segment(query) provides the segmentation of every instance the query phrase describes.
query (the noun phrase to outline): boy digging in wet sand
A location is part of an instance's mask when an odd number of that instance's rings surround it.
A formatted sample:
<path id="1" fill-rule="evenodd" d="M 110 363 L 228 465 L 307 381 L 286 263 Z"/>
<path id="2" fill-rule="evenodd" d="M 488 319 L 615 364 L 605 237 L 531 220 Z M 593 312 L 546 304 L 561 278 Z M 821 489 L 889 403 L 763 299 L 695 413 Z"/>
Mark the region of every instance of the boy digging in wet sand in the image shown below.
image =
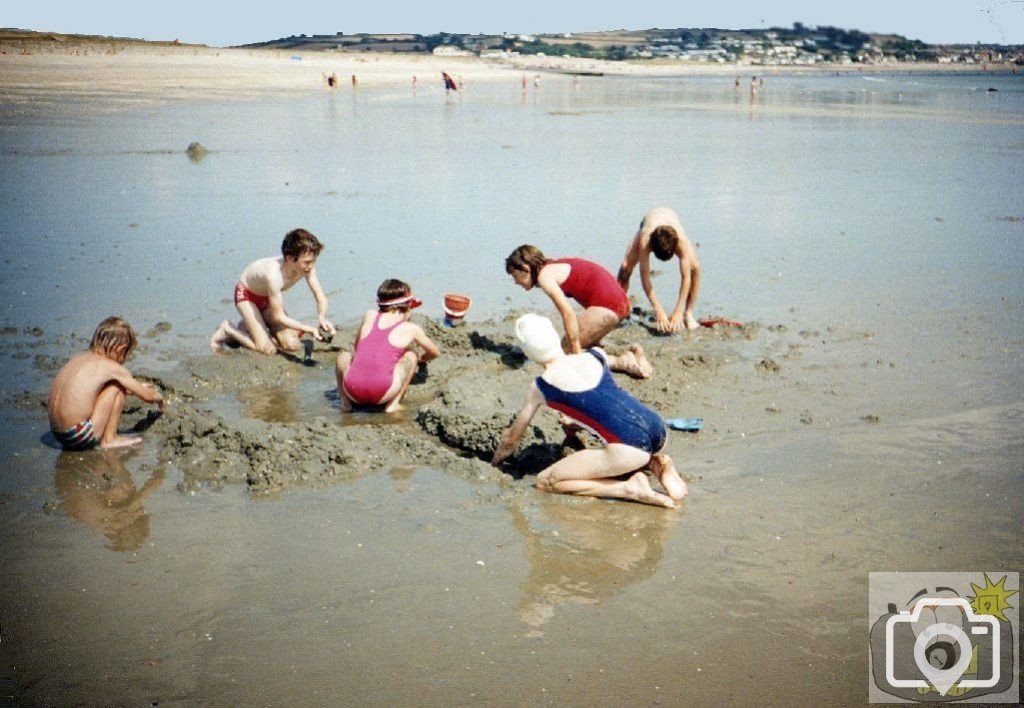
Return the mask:
<path id="1" fill-rule="evenodd" d="M 303 229 L 294 229 L 286 235 L 281 248 L 282 256 L 259 259 L 248 265 L 243 271 L 234 291 L 234 302 L 242 319 L 236 326 L 224 319 L 212 336 L 210 345 L 213 352 L 219 352 L 225 344 L 233 342 L 247 348 L 267 354 L 275 354 L 278 348 L 291 352 L 301 349 L 300 336 L 308 333 L 321 342 L 334 336 L 336 329 L 326 318 L 328 302 L 316 274 L 315 263 L 324 245 L 311 233 Z M 308 326 L 289 317 L 284 311 L 282 294 L 304 277 L 316 301 L 319 327 Z"/>
<path id="2" fill-rule="evenodd" d="M 695 249 L 687 238 L 676 213 L 667 207 L 657 207 L 650 210 L 644 217 L 637 232 L 629 244 L 617 276 L 620 286 L 628 292 L 630 278 L 635 267 L 639 261 L 642 287 L 654 311 L 656 329 L 661 333 L 680 332 L 685 324 L 686 329 L 696 329 L 698 324 L 693 312 L 699 289 L 701 270 Z M 667 316 L 656 295 L 651 282 L 650 257 L 652 253 L 660 260 L 668 261 L 674 256 L 678 258 L 681 279 L 678 296 L 671 316 Z"/>
<path id="3" fill-rule="evenodd" d="M 105 448 L 122 447 L 139 443 L 142 438 L 118 436 L 118 427 L 127 393 L 149 403 L 158 403 L 161 413 L 164 408 L 163 396 L 154 386 L 137 381 L 123 365 L 135 347 L 137 338 L 129 324 L 119 317 L 108 317 L 99 324 L 94 333 L 89 351 L 73 356 L 58 373 L 53 382 L 47 405 L 51 431 L 66 450 L 85 450 L 98 446 Z"/>

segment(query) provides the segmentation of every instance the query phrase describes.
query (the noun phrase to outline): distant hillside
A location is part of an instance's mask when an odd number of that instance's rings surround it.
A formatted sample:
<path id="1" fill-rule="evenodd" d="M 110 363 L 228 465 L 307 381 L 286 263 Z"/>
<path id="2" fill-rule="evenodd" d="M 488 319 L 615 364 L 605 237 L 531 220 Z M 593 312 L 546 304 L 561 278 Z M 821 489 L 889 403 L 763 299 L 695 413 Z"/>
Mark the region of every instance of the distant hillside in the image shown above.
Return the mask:
<path id="1" fill-rule="evenodd" d="M 882 64 L 892 62 L 1024 63 L 1024 46 L 966 44 L 956 45 L 931 45 L 895 34 L 871 34 L 829 26 L 810 27 L 798 22 L 788 28 L 746 29 L 694 28 L 623 30 L 559 34 L 515 35 L 472 35 L 445 33 L 429 35 L 407 34 L 367 34 L 299 35 L 243 46 L 308 51 L 377 52 L 431 52 L 441 47 L 467 51 L 483 56 L 524 54 L 577 57 L 608 60 L 672 59 L 698 62 L 768 64 Z"/>
<path id="2" fill-rule="evenodd" d="M 178 40 L 156 41 L 136 38 L 94 35 L 69 34 L 63 33 L 27 30 L 15 28 L 0 28 L 0 42 L 15 45 L 48 45 L 59 46 L 63 44 L 116 45 L 159 46 L 179 46 L 204 47 L 207 45 L 184 43 Z"/>
<path id="3" fill-rule="evenodd" d="M 564 56 L 605 60 L 651 60 L 702 63 L 765 65 L 825 65 L 913 63 L 1004 64 L 1016 69 L 1024 64 L 1024 45 L 989 45 L 973 44 L 931 45 L 895 34 L 871 34 L 829 26 L 809 27 L 797 22 L 791 28 L 745 29 L 692 28 L 625 30 L 533 35 L 511 34 L 493 35 L 442 33 L 430 34 L 367 34 L 295 35 L 239 47 L 293 51 L 419 53 L 439 52 L 473 54 L 483 57 L 511 57 L 519 55 Z M 6 28 L 0 30 L 0 52 L 60 51 L 62 45 L 87 46 L 89 50 L 113 53 L 131 47 L 190 47 L 198 51 L 211 48 L 201 44 L 187 44 L 175 40 L 153 41 L 127 37 L 67 34 Z"/>

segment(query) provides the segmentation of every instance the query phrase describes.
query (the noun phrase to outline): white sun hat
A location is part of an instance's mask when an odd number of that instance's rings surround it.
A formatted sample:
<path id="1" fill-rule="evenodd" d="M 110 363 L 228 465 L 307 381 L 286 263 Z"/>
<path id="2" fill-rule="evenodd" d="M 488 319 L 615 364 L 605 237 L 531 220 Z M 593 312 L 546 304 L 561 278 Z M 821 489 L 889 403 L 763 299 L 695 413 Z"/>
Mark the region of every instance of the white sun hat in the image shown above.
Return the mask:
<path id="1" fill-rule="evenodd" d="M 533 313 L 529 313 L 518 318 L 515 324 L 515 333 L 521 344 L 521 348 L 528 358 L 537 363 L 544 364 L 562 355 L 561 339 L 550 319 Z"/>

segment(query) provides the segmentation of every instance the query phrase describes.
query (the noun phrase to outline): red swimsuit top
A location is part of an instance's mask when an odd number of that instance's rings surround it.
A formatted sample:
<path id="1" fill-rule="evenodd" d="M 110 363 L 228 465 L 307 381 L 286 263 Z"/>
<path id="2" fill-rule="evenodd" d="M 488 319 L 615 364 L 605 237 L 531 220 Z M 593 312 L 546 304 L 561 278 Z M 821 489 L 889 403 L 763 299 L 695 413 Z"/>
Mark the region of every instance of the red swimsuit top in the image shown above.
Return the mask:
<path id="1" fill-rule="evenodd" d="M 568 277 L 561 285 L 563 292 L 576 300 L 584 307 L 600 306 L 613 311 L 622 319 L 629 315 L 630 303 L 627 295 L 613 275 L 601 266 L 588 260 L 577 258 L 563 258 L 550 261 L 555 264 L 568 264 L 571 270 Z"/>

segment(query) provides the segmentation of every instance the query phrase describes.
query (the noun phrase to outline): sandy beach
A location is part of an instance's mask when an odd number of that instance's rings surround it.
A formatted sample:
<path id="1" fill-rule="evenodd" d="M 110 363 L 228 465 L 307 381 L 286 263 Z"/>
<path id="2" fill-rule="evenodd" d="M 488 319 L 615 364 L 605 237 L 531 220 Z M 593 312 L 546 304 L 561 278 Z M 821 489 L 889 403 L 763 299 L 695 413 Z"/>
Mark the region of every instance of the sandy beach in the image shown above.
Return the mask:
<path id="1" fill-rule="evenodd" d="M 202 97 L 242 97 L 265 92 L 305 92 L 325 85 L 326 77 L 335 72 L 339 78 L 339 90 L 351 90 L 352 75 L 362 90 L 409 85 L 415 76 L 420 87 L 440 88 L 440 72 L 448 71 L 470 86 L 480 82 L 520 82 L 526 72 L 531 86 L 535 73 L 564 77 L 573 72 L 597 73 L 610 76 L 656 77 L 689 76 L 753 76 L 833 73 L 916 72 L 966 72 L 980 69 L 977 65 L 923 64 L 824 66 L 820 67 L 764 66 L 669 61 L 619 62 L 577 58 L 523 55 L 491 59 L 471 57 L 437 57 L 432 55 L 259 50 L 96 41 L 77 45 L 66 42 L 4 42 L 0 37 L 0 65 L 4 70 L 0 85 L 8 99 L 32 100 L 58 92 L 66 96 L 108 91 L 111 100 L 159 101 Z M 992 65 L 993 73 L 1009 73 L 1011 68 Z"/>
<path id="2" fill-rule="evenodd" d="M 604 340 L 610 351 L 640 343 L 656 369 L 653 379 L 618 382 L 665 417 L 701 417 L 701 433 L 670 431 L 668 447 L 691 491 L 680 510 L 543 494 L 532 487 L 535 473 L 563 454 L 561 429 L 551 411 L 540 414 L 515 455 L 499 470 L 486 463 L 540 368 L 524 359 L 511 332 L 522 302 L 444 328 L 430 312 L 414 316 L 444 352 L 415 379 L 402 413 L 341 415 L 334 385 L 334 359 L 351 341 L 359 319 L 345 314 L 332 344 L 318 343 L 310 361 L 233 350 L 211 355 L 203 318 L 168 307 L 166 319 L 136 322 L 141 346 L 129 368 L 160 387 L 169 404 L 162 417 L 133 401 L 123 426 L 144 435 L 144 444 L 131 452 L 60 453 L 46 430 L 45 400 L 51 378 L 70 354 L 86 346 L 86 332 L 61 330 L 61 319 L 14 326 L 22 301 L 5 302 L 0 334 L 11 367 L 2 391 L 9 438 L 0 519 L 5 561 L 1 656 L 17 702 L 27 705 L 249 704 L 590 705 L 851 705 L 867 701 L 867 573 L 882 570 L 1019 570 L 1024 562 L 1022 473 L 1024 401 L 1020 288 L 1003 279 L 988 309 L 967 320 L 952 299 L 933 304 L 924 285 L 901 304 L 867 300 L 865 317 L 820 316 L 812 301 L 779 305 L 777 317 L 749 316 L 711 292 L 697 314 L 742 320 L 672 336 L 657 335 L 637 282 L 631 319 Z M 385 93 L 417 81 L 421 91 L 441 96 L 440 71 L 457 75 L 469 86 L 519 82 L 524 73 L 545 72 L 543 82 L 572 82 L 565 69 L 654 76 L 748 76 L 761 68 L 609 65 L 542 58 L 489 62 L 476 59 L 269 52 L 188 47 L 47 46 L 27 54 L 0 44 L 0 104 L 9 121 L 71 101 L 98 101 L 115 109 L 193 101 L 232 102 L 326 91 L 324 74 L 338 73 L 342 92 Z M 1011 198 L 985 222 L 1020 235 L 1020 208 Z M 43 152 L 40 147 L 5 144 L 0 159 Z M 553 315 L 548 300 L 533 292 L 534 310 Z M 912 348 L 892 334 L 911 332 L 924 347 Z M 515 288 L 496 270 L 495 291 Z M 21 265 L 12 246 L 3 254 L 13 269 Z M 716 264 L 715 277 L 728 278 L 730 264 Z M 665 267 L 657 282 L 676 277 Z"/>

